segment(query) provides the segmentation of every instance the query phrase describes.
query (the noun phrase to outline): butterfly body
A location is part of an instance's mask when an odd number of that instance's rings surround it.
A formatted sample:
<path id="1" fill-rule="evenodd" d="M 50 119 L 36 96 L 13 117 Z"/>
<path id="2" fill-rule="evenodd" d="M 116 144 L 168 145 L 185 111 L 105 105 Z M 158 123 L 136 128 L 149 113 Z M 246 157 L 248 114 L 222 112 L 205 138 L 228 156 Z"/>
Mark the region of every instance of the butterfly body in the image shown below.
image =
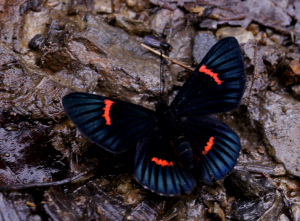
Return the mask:
<path id="1" fill-rule="evenodd" d="M 168 105 L 161 101 L 160 101 L 156 104 L 155 108 L 156 107 L 155 115 L 157 126 L 158 126 L 164 130 L 165 132 L 171 136 L 173 132 L 173 135 L 178 127 L 178 123 L 179 121 L 176 116 L 172 111 Z"/>
<path id="2" fill-rule="evenodd" d="M 209 114 L 217 113 L 232 110 L 238 106 L 243 95 L 245 82 L 245 68 L 240 48 L 235 38 L 230 37 L 221 40 L 210 50 L 177 94 L 170 106 L 161 101 L 156 104 L 155 111 L 127 102 L 107 97 L 84 93 L 73 93 L 66 95 L 63 99 L 63 105 L 68 115 L 85 136 L 101 147 L 113 153 L 120 153 L 132 148 L 136 148 L 135 165 L 135 175 L 138 182 L 148 189 L 158 194 L 170 196 L 191 192 L 195 187 L 198 180 L 210 185 L 216 180 L 220 180 L 230 172 L 236 164 L 241 148 L 239 136 L 229 127 Z"/>

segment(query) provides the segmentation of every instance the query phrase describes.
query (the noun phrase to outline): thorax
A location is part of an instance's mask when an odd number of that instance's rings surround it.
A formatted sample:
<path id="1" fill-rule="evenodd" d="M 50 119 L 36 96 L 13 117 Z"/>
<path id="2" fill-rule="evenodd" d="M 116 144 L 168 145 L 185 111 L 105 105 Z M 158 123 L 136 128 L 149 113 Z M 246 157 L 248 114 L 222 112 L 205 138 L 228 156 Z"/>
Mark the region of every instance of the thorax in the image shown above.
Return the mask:
<path id="1" fill-rule="evenodd" d="M 172 110 L 168 105 L 161 101 L 159 101 L 156 105 L 156 117 L 158 126 L 171 135 L 172 134 L 173 136 L 177 134 L 179 132 L 177 131 L 179 128 L 179 121 L 176 116 L 174 112 Z"/>

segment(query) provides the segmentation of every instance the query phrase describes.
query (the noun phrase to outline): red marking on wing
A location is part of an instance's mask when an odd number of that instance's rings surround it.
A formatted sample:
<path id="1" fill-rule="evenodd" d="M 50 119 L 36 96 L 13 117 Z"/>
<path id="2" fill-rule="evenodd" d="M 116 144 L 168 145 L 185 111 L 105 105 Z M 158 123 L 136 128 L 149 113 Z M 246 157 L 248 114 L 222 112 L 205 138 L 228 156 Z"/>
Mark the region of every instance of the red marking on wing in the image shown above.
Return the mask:
<path id="1" fill-rule="evenodd" d="M 215 137 L 210 137 L 209 141 L 207 142 L 207 146 L 205 146 L 203 151 L 202 152 L 203 155 L 209 154 L 208 153 L 212 148 L 214 144 L 214 141 Z"/>
<path id="2" fill-rule="evenodd" d="M 218 85 L 222 84 L 223 81 L 219 79 L 218 74 L 219 73 L 215 73 L 211 70 L 213 69 L 208 69 L 206 65 L 202 65 L 199 69 L 199 71 L 204 73 L 212 77 Z"/>
<path id="3" fill-rule="evenodd" d="M 156 163 L 158 165 L 163 166 L 161 167 L 168 166 L 174 166 L 174 162 L 169 162 L 166 160 L 156 158 L 158 157 L 154 157 L 150 160 Z"/>
<path id="4" fill-rule="evenodd" d="M 110 125 L 112 124 L 110 114 L 111 109 L 112 105 L 116 102 L 109 100 L 104 100 L 105 106 L 103 109 L 104 110 L 104 114 L 102 115 L 105 119 L 106 121 L 106 125 Z"/>

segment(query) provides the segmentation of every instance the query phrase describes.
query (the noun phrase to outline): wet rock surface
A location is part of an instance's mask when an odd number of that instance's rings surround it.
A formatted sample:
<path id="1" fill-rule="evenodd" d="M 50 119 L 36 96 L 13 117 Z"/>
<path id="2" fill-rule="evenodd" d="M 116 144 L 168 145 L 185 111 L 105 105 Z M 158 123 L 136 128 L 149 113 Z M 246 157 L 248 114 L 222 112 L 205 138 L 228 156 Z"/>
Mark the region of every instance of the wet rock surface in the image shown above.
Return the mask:
<path id="1" fill-rule="evenodd" d="M 34 187 L 20 191 L 2 191 L 0 195 L 0 219 L 5 221 L 16 220 L 265 220 L 300 220 L 300 209 L 299 176 L 300 152 L 299 59 L 299 24 L 299 1 L 215 1 L 211 3 L 197 3 L 185 1 L 95 1 L 91 0 L 71 1 L 50 0 L 46 1 L 6 1 L 0 3 L 0 167 L 1 186 L 48 182 L 66 179 L 88 170 L 80 182 L 42 188 Z M 106 152 L 88 141 L 65 116 L 60 99 L 69 92 L 78 91 L 93 93 L 128 101 L 152 109 L 159 95 L 160 57 L 141 47 L 145 35 L 154 35 L 169 42 L 174 47 L 168 56 L 191 66 L 200 61 L 210 47 L 219 38 L 230 35 L 237 37 L 244 53 L 247 73 L 247 88 L 240 108 L 218 116 L 240 135 L 243 146 L 236 170 L 223 181 L 219 181 L 211 187 L 200 184 L 191 195 L 174 198 L 159 197 L 145 190 L 135 181 L 133 173 L 134 150 L 117 156 Z M 165 98 L 170 102 L 189 75 L 188 71 L 167 61 L 162 66 L 165 83 Z M 125 74 L 120 68 L 126 70 L 130 75 Z"/>

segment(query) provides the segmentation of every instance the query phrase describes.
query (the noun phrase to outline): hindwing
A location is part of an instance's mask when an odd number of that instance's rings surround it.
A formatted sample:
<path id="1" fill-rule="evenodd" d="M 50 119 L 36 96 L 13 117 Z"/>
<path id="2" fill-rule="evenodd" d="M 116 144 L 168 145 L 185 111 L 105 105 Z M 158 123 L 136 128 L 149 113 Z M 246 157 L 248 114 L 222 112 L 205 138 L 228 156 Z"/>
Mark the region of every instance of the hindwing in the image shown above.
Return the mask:
<path id="1" fill-rule="evenodd" d="M 228 126 L 215 118 L 207 116 L 195 116 L 193 117 L 186 117 L 182 119 L 182 128 L 193 149 L 195 175 L 203 182 L 207 184 L 212 184 L 214 180 L 219 180 L 226 176 L 235 166 L 241 149 L 241 146 L 239 136 Z"/>
<path id="2" fill-rule="evenodd" d="M 166 195 L 171 196 L 178 195 L 191 192 L 195 188 L 196 184 L 196 180 L 193 175 L 191 171 L 183 167 L 179 164 L 178 157 L 175 153 L 173 143 L 165 134 L 160 128 L 156 127 L 152 132 L 139 141 L 137 148 L 135 163 L 135 174 L 138 181 L 140 183 L 146 188 L 151 190 L 161 195 Z"/>

